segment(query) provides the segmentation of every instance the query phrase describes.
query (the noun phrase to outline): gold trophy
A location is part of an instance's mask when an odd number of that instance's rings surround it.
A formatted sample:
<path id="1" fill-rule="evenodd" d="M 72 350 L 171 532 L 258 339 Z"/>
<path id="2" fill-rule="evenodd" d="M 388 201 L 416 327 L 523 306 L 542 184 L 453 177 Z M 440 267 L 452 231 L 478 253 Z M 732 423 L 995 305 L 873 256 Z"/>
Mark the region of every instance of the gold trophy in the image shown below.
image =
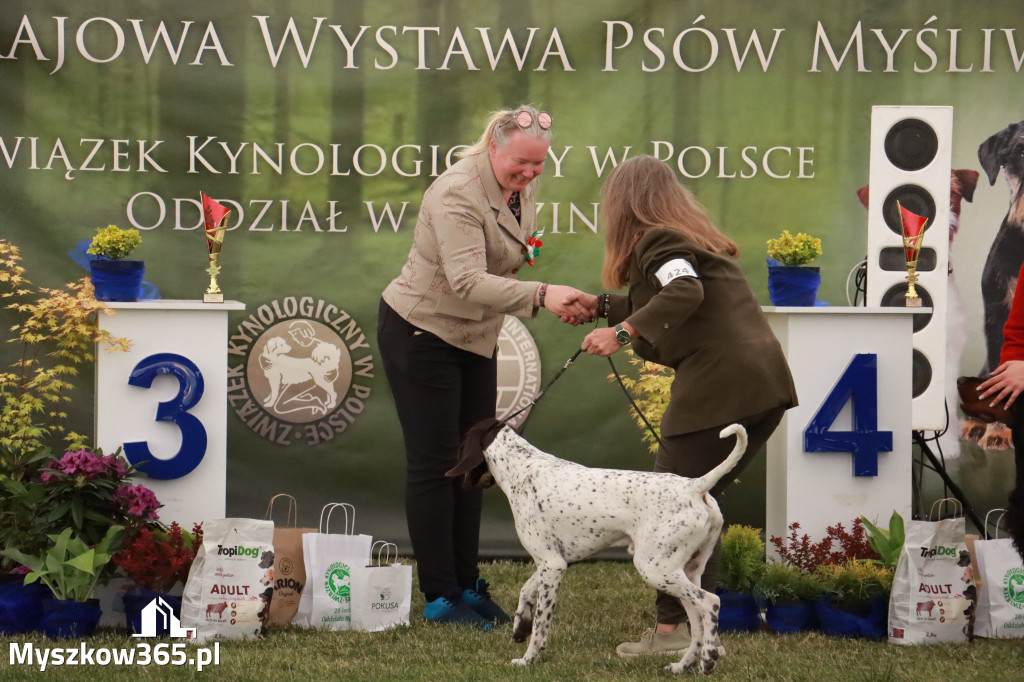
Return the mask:
<path id="1" fill-rule="evenodd" d="M 905 298 L 905 307 L 922 307 L 922 299 L 918 296 L 915 286 L 917 279 L 916 269 L 926 225 L 928 219 L 907 210 L 897 202 L 897 206 L 901 221 L 903 243 L 907 265 L 908 274 L 907 278 L 908 288 Z"/>
<path id="2" fill-rule="evenodd" d="M 210 282 L 203 298 L 204 303 L 223 303 L 224 299 L 223 294 L 217 282 L 217 276 L 220 272 L 219 261 L 220 252 L 223 244 L 227 220 L 231 211 L 201 192 L 201 199 L 210 264 L 206 271 L 210 276 Z"/>

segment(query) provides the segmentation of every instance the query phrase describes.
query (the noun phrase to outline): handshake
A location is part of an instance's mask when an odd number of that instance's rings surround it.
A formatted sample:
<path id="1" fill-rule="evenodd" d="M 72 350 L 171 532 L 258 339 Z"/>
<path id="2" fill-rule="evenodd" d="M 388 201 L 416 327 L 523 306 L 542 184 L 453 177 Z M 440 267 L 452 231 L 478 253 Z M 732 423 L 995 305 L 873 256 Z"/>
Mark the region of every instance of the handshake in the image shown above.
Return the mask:
<path id="1" fill-rule="evenodd" d="M 563 322 L 576 326 L 583 323 L 594 321 L 597 316 L 597 296 L 581 291 L 570 286 L 552 284 L 547 286 L 542 305 Z M 538 293 L 538 305 L 542 304 Z"/>
<path id="2" fill-rule="evenodd" d="M 543 306 L 563 321 L 574 326 L 597 319 L 598 296 L 584 292 L 569 286 L 559 285 L 548 285 L 543 299 Z M 593 329 L 582 341 L 581 348 L 589 354 L 604 357 L 612 355 L 622 347 L 616 336 L 616 330 L 609 327 Z M 621 324 L 632 336 L 637 332 L 625 321 Z M 538 305 L 540 304 L 538 292 Z"/>

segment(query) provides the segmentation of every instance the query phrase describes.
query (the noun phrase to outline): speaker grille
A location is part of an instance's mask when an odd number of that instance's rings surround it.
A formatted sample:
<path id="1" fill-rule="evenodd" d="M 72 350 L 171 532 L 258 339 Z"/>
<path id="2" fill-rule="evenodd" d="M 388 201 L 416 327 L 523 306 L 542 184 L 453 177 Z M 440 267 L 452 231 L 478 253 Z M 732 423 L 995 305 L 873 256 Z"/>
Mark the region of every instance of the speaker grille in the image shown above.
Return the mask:
<path id="1" fill-rule="evenodd" d="M 905 171 L 916 171 L 924 168 L 930 164 L 937 154 L 938 148 L 938 140 L 935 130 L 927 123 L 917 118 L 908 118 L 897 122 L 890 128 L 885 137 L 884 144 L 884 150 L 887 158 L 895 166 Z"/>
<path id="2" fill-rule="evenodd" d="M 905 281 L 892 286 L 884 293 L 881 299 L 881 307 L 906 307 L 906 294 L 909 286 Z M 932 319 L 932 311 L 913 314 L 913 332 L 917 333 L 926 327 Z M 922 307 L 933 308 L 932 297 L 926 288 L 917 283 L 915 289 L 922 302 Z"/>
<path id="3" fill-rule="evenodd" d="M 882 206 L 882 214 L 886 224 L 892 232 L 902 237 L 902 222 L 898 204 L 917 215 L 927 218 L 926 231 L 932 227 L 936 214 L 936 205 L 931 193 L 918 185 L 906 184 L 893 189 L 886 197 Z"/>
<path id="4" fill-rule="evenodd" d="M 900 271 L 906 271 L 907 265 L 904 247 L 884 247 L 879 253 L 878 265 L 882 270 L 895 272 Z M 937 260 L 937 254 L 933 248 L 922 248 L 919 253 L 917 267 L 917 272 L 931 272 L 936 268 Z"/>
<path id="5" fill-rule="evenodd" d="M 914 349 L 912 363 L 912 394 L 915 399 L 924 393 L 928 388 L 932 381 L 932 367 L 927 357 L 919 349 Z"/>

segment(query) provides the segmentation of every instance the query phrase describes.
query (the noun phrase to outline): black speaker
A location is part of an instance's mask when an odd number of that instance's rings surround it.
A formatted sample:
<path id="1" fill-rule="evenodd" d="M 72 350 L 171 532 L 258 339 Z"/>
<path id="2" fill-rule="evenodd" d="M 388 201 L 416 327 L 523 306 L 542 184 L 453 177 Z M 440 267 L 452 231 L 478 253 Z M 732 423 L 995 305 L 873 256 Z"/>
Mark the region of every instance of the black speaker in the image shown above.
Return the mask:
<path id="1" fill-rule="evenodd" d="M 940 430 L 946 426 L 944 377 L 945 373 L 949 206 L 953 107 L 919 106 L 874 106 L 871 115 L 867 267 L 867 306 L 904 307 L 908 287 L 899 206 L 927 218 L 917 270 L 918 280 L 915 287 L 926 310 L 914 315 L 912 427 L 916 430 Z"/>

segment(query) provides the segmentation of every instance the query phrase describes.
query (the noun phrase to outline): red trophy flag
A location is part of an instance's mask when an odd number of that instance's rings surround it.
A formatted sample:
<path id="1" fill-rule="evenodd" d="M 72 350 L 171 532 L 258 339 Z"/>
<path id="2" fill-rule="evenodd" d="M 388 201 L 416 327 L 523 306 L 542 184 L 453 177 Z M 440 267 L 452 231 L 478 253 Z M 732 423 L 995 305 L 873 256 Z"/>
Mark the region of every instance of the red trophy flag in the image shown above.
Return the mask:
<path id="1" fill-rule="evenodd" d="M 908 210 L 901 205 L 897 204 L 899 209 L 902 225 L 904 237 L 910 244 L 905 243 L 907 261 L 911 262 L 916 260 L 916 256 L 915 251 L 919 250 L 920 246 L 920 238 L 928 219 L 912 212 Z M 912 245 L 916 244 L 916 248 Z"/>
<path id="2" fill-rule="evenodd" d="M 905 306 L 910 307 L 922 307 L 922 302 L 916 291 L 915 284 L 917 280 L 916 269 L 927 218 L 918 215 L 904 208 L 898 201 L 897 203 L 902 226 L 903 242 L 907 264 L 908 274 L 907 278 L 908 288 L 905 297 Z"/>
<path id="3" fill-rule="evenodd" d="M 217 282 L 217 276 L 220 272 L 219 257 L 222 247 L 226 230 L 227 217 L 230 210 L 201 192 L 201 200 L 210 265 L 207 270 L 210 276 L 210 283 L 204 295 L 204 303 L 223 303 L 223 295 Z"/>
<path id="4" fill-rule="evenodd" d="M 223 240 L 222 231 L 219 240 L 216 239 L 217 235 L 217 230 L 222 227 L 222 222 L 225 221 L 230 211 L 220 203 L 201 192 L 201 199 L 208 244 L 208 248 L 212 251 L 214 241 L 222 241 Z"/>

